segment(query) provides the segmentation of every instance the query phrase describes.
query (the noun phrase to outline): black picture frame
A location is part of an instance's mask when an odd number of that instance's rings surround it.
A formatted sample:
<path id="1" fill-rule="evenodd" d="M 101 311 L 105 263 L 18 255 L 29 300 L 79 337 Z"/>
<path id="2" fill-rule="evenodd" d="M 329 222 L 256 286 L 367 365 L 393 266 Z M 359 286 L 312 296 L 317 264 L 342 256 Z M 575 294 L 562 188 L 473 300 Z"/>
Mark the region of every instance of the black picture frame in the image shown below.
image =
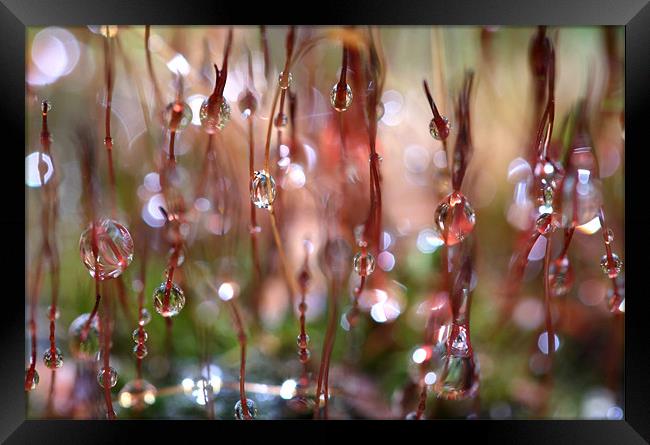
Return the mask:
<path id="1" fill-rule="evenodd" d="M 5 255 L 0 255 L 2 279 L 7 281 L 0 318 L 0 329 L 3 352 L 0 356 L 1 393 L 0 412 L 0 438 L 8 443 L 112 443 L 116 441 L 153 440 L 151 434 L 167 437 L 180 433 L 206 433 L 212 436 L 209 440 L 248 440 L 259 434 L 260 439 L 288 440 L 300 438 L 308 443 L 339 440 L 357 432 L 368 438 L 392 436 L 412 441 L 422 433 L 424 440 L 439 441 L 443 437 L 494 441 L 501 443 L 591 443 L 647 443 L 650 439 L 650 362 L 648 358 L 646 322 L 648 305 L 641 274 L 648 237 L 644 232 L 650 221 L 645 203 L 646 184 L 645 155 L 647 151 L 645 114 L 650 96 L 650 6 L 647 0 L 533 0 L 523 4 L 515 0 L 413 1 L 328 1 L 319 5 L 277 0 L 263 4 L 214 0 L 209 1 L 145 0 L 0 0 L 1 117 L 0 136 L 3 173 L 0 177 L 3 208 L 0 212 L 0 229 L 5 235 Z M 217 424 L 197 421 L 143 422 L 65 421 L 25 420 L 24 373 L 24 300 L 20 292 L 6 292 L 21 274 L 19 237 L 10 235 L 25 230 L 25 214 L 19 210 L 24 203 L 24 178 L 20 169 L 25 147 L 25 32 L 27 26 L 48 25 L 83 25 L 97 23 L 126 24 L 287 24 L 333 24 L 366 23 L 381 25 L 625 25 L 625 124 L 626 132 L 625 193 L 626 269 L 626 286 L 632 290 L 625 317 L 625 350 L 624 421 L 550 420 L 466 421 L 402 422 L 398 421 L 318 422 L 221 422 Z"/>

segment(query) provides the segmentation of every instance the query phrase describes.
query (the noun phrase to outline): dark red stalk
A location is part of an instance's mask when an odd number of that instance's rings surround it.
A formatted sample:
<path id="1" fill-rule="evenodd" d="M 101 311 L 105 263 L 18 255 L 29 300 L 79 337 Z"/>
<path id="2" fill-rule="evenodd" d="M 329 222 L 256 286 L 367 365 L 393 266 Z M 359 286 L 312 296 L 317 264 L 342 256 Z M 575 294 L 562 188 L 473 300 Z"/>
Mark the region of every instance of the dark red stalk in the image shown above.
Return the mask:
<path id="1" fill-rule="evenodd" d="M 246 356 L 246 352 L 247 338 L 245 333 L 242 319 L 237 304 L 233 298 L 228 302 L 232 312 L 233 321 L 237 334 L 238 341 L 240 346 L 240 360 L 239 383 L 240 398 L 244 419 L 250 420 L 252 417 L 249 412 L 245 390 L 245 378 Z"/>
<path id="2" fill-rule="evenodd" d="M 112 404 L 110 378 L 110 366 L 111 330 L 110 323 L 111 325 L 110 309 L 108 299 L 103 299 L 103 313 L 101 319 L 103 322 L 103 330 L 102 328 L 103 338 L 103 378 L 104 396 L 106 401 L 108 420 L 115 420 L 115 413 Z"/>
<path id="3" fill-rule="evenodd" d="M 338 308 L 337 295 L 339 287 L 336 280 L 331 280 L 330 286 L 331 298 L 330 312 L 328 322 L 322 353 L 321 362 L 318 378 L 314 414 L 314 419 L 318 419 L 320 412 L 320 398 L 323 393 L 323 389 L 328 390 L 329 363 L 334 343 L 336 331 L 336 323 L 338 312 Z M 327 418 L 327 406 L 329 393 L 325 392 L 324 397 L 324 404 L 325 410 L 324 417 Z"/>
<path id="4" fill-rule="evenodd" d="M 107 36 L 104 39 L 104 56 L 105 68 L 106 90 L 105 128 L 105 137 L 104 141 L 107 151 L 108 170 L 112 211 L 113 217 L 117 217 L 116 190 L 116 183 L 112 156 L 113 140 L 111 134 L 111 116 L 113 85 L 113 63 L 111 38 Z"/>
<path id="5" fill-rule="evenodd" d="M 163 105 L 162 97 L 156 76 L 152 66 L 151 53 L 149 45 L 150 29 L 150 25 L 146 25 L 144 38 L 145 42 L 145 50 L 147 67 L 148 71 L 154 90 L 156 101 L 156 108 L 160 110 Z"/>

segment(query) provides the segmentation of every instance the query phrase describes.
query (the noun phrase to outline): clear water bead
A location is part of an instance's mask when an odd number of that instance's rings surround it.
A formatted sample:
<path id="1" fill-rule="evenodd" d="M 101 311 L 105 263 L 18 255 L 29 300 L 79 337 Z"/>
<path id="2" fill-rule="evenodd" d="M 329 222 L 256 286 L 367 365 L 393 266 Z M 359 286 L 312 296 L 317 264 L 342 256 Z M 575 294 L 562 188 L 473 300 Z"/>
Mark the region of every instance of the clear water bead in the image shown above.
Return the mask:
<path id="1" fill-rule="evenodd" d="M 434 215 L 435 224 L 438 230 L 441 239 L 448 245 L 453 245 L 463 241 L 468 234 L 473 230 L 475 223 L 475 213 L 468 201 L 460 192 L 451 192 L 438 206 Z"/>
<path id="2" fill-rule="evenodd" d="M 569 260 L 567 256 L 563 256 L 554 260 L 549 266 L 549 278 L 550 292 L 552 297 L 561 297 L 567 295 L 573 286 L 574 280 L 574 274 Z"/>
<path id="3" fill-rule="evenodd" d="M 119 277 L 126 269 L 133 259 L 134 251 L 134 245 L 130 234 L 126 227 L 109 218 L 103 218 L 97 222 L 93 230 L 93 223 L 81 234 L 79 246 L 81 258 L 84 264 L 89 271 L 90 275 L 94 277 L 96 272 L 100 280 Z M 93 251 L 93 231 L 96 230 L 97 256 L 96 260 Z"/>
<path id="4" fill-rule="evenodd" d="M 310 339 L 309 335 L 305 334 L 306 335 L 298 335 L 297 338 L 297 346 L 300 348 L 305 348 L 308 346 Z"/>
<path id="5" fill-rule="evenodd" d="M 376 266 L 375 258 L 372 254 L 368 252 L 364 255 L 362 252 L 358 252 L 353 259 L 353 266 L 356 273 L 360 276 L 367 276 L 371 275 L 374 271 Z"/>
<path id="6" fill-rule="evenodd" d="M 141 343 L 143 344 L 138 344 L 133 348 L 133 352 L 136 357 L 136 358 L 141 359 L 145 358 L 148 354 L 148 350 L 145 344 Z"/>
<path id="7" fill-rule="evenodd" d="M 193 116 L 192 108 L 186 103 L 171 102 L 165 110 L 164 120 L 166 127 L 177 132 L 181 132 L 191 123 Z"/>
<path id="8" fill-rule="evenodd" d="M 152 405 L 156 401 L 157 390 L 155 386 L 143 379 L 136 379 L 126 383 L 119 393 L 118 398 L 119 404 L 124 408 L 143 408 L 147 405 Z"/>
<path id="9" fill-rule="evenodd" d="M 276 187 L 275 182 L 272 176 L 264 170 L 254 172 L 250 187 L 250 194 L 251 200 L 256 207 L 259 208 L 268 209 L 273 203 L 276 197 Z"/>
<path id="10" fill-rule="evenodd" d="M 234 407 L 234 413 L 235 419 L 240 420 L 245 420 L 244 411 L 241 401 L 242 400 L 238 400 Z M 246 403 L 249 415 L 251 419 L 255 419 L 258 413 L 256 406 L 254 401 L 250 399 L 246 399 Z"/>
<path id="11" fill-rule="evenodd" d="M 335 110 L 339 112 L 343 112 L 348 110 L 352 103 L 353 98 L 353 94 L 351 88 L 347 83 L 345 86 L 345 92 L 342 91 L 343 86 L 337 82 L 332 88 L 330 95 L 330 100 L 331 104 Z"/>
<path id="12" fill-rule="evenodd" d="M 35 389 L 38 385 L 40 378 L 38 373 L 35 368 L 33 371 L 31 383 L 29 390 L 31 390 Z M 26 368 L 26 379 L 28 378 L 30 370 L 30 368 Z"/>
<path id="13" fill-rule="evenodd" d="M 298 353 L 299 359 L 302 364 L 306 364 L 309 360 L 311 355 L 311 352 L 307 349 L 302 349 L 298 351 Z"/>
<path id="14" fill-rule="evenodd" d="M 540 234 L 545 235 L 552 233 L 556 228 L 556 222 L 551 213 L 543 213 L 537 218 L 536 222 L 536 226 L 537 230 Z"/>
<path id="15" fill-rule="evenodd" d="M 200 107 L 199 116 L 203 129 L 210 134 L 216 133 L 217 130 L 223 130 L 230 119 L 231 112 L 231 108 L 226 99 L 222 97 L 218 102 L 211 106 L 210 102 L 210 98 L 206 98 Z"/>
<path id="16" fill-rule="evenodd" d="M 60 312 L 58 307 L 56 308 L 54 312 L 54 316 L 52 318 L 52 306 L 48 306 L 46 314 L 48 319 L 48 320 L 53 321 L 58 320 L 60 316 Z"/>
<path id="17" fill-rule="evenodd" d="M 449 121 L 445 116 L 441 116 L 442 123 L 434 117 L 430 122 L 429 126 L 429 130 L 432 137 L 437 140 L 443 140 L 447 138 L 449 134 L 451 129 L 451 125 Z"/>
<path id="18" fill-rule="evenodd" d="M 140 330 L 141 329 L 137 328 L 133 331 L 132 336 L 133 342 L 137 344 L 146 342 L 148 339 L 148 334 L 144 329 L 142 332 L 143 335 L 141 339 L 140 337 Z"/>
<path id="19" fill-rule="evenodd" d="M 63 365 L 63 356 L 59 348 L 55 348 L 54 353 L 53 354 L 52 348 L 48 347 L 43 356 L 43 359 L 45 366 L 51 369 L 61 368 Z"/>
<path id="20" fill-rule="evenodd" d="M 286 76 L 285 76 L 284 72 L 280 72 L 278 79 L 279 84 L 280 88 L 284 90 L 288 89 L 291 85 L 293 80 L 292 72 L 288 72 Z"/>
<path id="21" fill-rule="evenodd" d="M 75 359 L 85 361 L 94 359 L 100 347 L 99 329 L 97 316 L 94 317 L 90 324 L 88 324 L 90 313 L 84 313 L 77 317 L 71 324 L 68 331 L 69 343 L 69 349 L 72 355 Z"/>
<path id="22" fill-rule="evenodd" d="M 139 318 L 138 323 L 140 326 L 144 326 L 148 324 L 151 320 L 151 315 L 149 311 L 145 308 L 143 308 Z"/>
<path id="23" fill-rule="evenodd" d="M 461 400 L 474 397 L 478 393 L 479 385 L 478 366 L 473 357 L 469 356 L 459 357 L 449 355 L 439 378 L 434 386 L 436 393 L 439 398 L 450 400 Z"/>
<path id="24" fill-rule="evenodd" d="M 613 242 L 614 238 L 614 234 L 612 229 L 611 228 L 607 228 L 606 230 L 604 239 L 607 244 L 611 244 Z"/>
<path id="25" fill-rule="evenodd" d="M 117 383 L 118 376 L 116 371 L 113 367 L 108 367 L 108 373 L 109 373 L 108 377 L 110 388 L 114 387 Z M 98 372 L 97 377 L 97 381 L 101 388 L 105 387 L 104 383 L 104 379 L 106 368 L 102 367 Z"/>
<path id="26" fill-rule="evenodd" d="M 172 317 L 177 315 L 181 311 L 185 304 L 185 297 L 183 291 L 175 283 L 171 283 L 171 287 L 168 291 L 168 301 L 165 301 L 167 290 L 167 283 L 163 282 L 158 288 L 156 288 L 153 295 L 154 299 L 154 307 L 157 312 L 164 317 Z"/>
<path id="27" fill-rule="evenodd" d="M 552 208 L 555 192 L 563 176 L 562 168 L 549 159 L 540 159 L 535 165 L 533 169 L 537 193 L 537 201 L 539 205 L 543 205 Z"/>
<path id="28" fill-rule="evenodd" d="M 458 326 L 457 331 L 454 336 L 451 342 L 451 353 L 455 356 L 466 356 L 469 350 L 469 345 L 467 333 L 466 328 L 462 326 Z"/>
<path id="29" fill-rule="evenodd" d="M 616 253 L 612 253 L 610 259 L 606 253 L 601 259 L 600 264 L 601 268 L 606 275 L 610 278 L 616 278 L 621 271 L 623 266 L 622 260 L 621 260 Z"/>
<path id="30" fill-rule="evenodd" d="M 571 165 L 561 185 L 562 189 L 562 222 L 563 227 L 582 225 L 597 217 L 601 207 L 603 198 L 602 193 L 602 182 L 598 176 L 598 163 L 590 146 L 577 149 L 573 149 L 570 160 Z"/>

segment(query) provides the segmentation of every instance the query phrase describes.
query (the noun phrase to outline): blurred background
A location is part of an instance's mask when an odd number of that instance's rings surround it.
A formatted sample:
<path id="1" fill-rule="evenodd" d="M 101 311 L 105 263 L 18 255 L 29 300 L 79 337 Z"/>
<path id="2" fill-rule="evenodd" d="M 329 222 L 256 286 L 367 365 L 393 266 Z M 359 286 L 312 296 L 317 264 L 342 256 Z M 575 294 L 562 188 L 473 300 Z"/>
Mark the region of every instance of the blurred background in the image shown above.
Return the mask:
<path id="1" fill-rule="evenodd" d="M 95 363 L 76 360 L 70 352 L 68 326 L 81 314 L 92 311 L 95 285 L 79 257 L 79 236 L 89 223 L 84 216 L 78 130 L 83 123 L 95 131 L 99 193 L 95 198 L 99 215 L 108 215 L 110 205 L 104 141 L 105 84 L 104 39 L 114 38 L 112 128 L 119 222 L 128 227 L 136 245 L 136 257 L 123 275 L 127 304 L 110 294 L 115 319 L 110 360 L 119 377 L 112 393 L 118 418 L 231 418 L 238 397 L 239 347 L 229 308 L 218 293 L 221 283 L 234 281 L 248 339 L 246 379 L 248 397 L 255 401 L 261 419 L 300 418 L 290 406 L 302 368 L 297 355 L 298 309 L 292 308 L 265 210 L 257 210 L 262 279 L 253 281 L 249 226 L 248 117 L 237 103 L 248 80 L 248 50 L 260 106 L 254 115 L 255 169 L 261 169 L 273 92 L 285 59 L 286 27 L 266 27 L 270 69 L 266 78 L 260 27 L 235 27 L 224 95 L 232 108 L 230 121 L 214 140 L 217 170 L 208 176 L 214 193 L 193 195 L 202 173 L 207 142 L 199 117 L 199 107 L 215 86 L 214 62 L 221 66 L 228 27 L 150 27 L 151 63 L 166 105 L 175 100 L 178 74 L 183 77 L 183 98 L 193 112 L 190 124 L 176 137 L 177 182 L 188 208 L 183 264 L 175 280 L 183 289 L 188 302 L 174 321 L 168 348 L 165 321 L 153 308 L 152 293 L 163 281 L 169 254 L 159 174 L 161 153 L 167 150 L 169 134 L 157 118 L 153 84 L 147 68 L 143 25 L 28 28 L 26 53 L 26 267 L 28 284 L 40 249 L 43 196 L 38 164 L 41 100 L 50 100 L 49 129 L 52 135 L 52 156 L 43 179 L 57 178 L 59 216 L 56 233 L 61 271 L 56 339 L 65 359 L 51 392 L 52 372 L 43 365 L 42 354 L 49 344 L 48 313 L 52 285 L 46 278 L 38 296 L 37 329 L 39 385 L 28 394 L 28 417 L 105 418 L 105 409 Z M 383 212 L 381 245 L 376 268 L 360 300 L 361 320 L 352 330 L 343 315 L 350 305 L 354 278 L 340 298 L 330 375 L 330 418 L 402 418 L 418 404 L 419 355 L 430 298 L 438 291 L 441 242 L 434 227 L 434 210 L 446 193 L 447 160 L 441 143 L 429 135 L 430 110 L 421 83 L 427 78 L 439 111 L 450 119 L 453 137 L 456 99 L 467 68 L 476 73 L 471 102 L 473 153 L 462 189 L 476 212 L 476 279 L 471 308 L 472 345 L 480 365 L 480 396 L 468 401 L 439 401 L 430 390 L 426 418 L 622 418 L 623 318 L 609 312 L 606 298 L 611 284 L 598 265 L 604 250 L 598 218 L 577 228 L 569 253 L 576 279 L 570 293 L 553 301 L 558 349 L 552 371 L 545 368 L 543 261 L 544 245 L 533 249 L 513 311 L 504 322 L 499 313 L 518 234 L 528 227 L 532 204 L 521 173 L 530 170 L 530 140 L 536 129 L 529 50 L 536 28 L 490 27 L 378 27 L 386 74 L 377 139 L 381 162 Z M 316 43 L 291 68 L 297 107 L 282 144 L 271 143 L 272 172 L 278 188 L 278 223 L 292 272 L 297 275 L 304 259 L 304 239 L 314 246 L 309 259 L 312 278 L 306 299 L 312 383 L 317 374 L 331 301 L 319 254 L 331 223 L 325 207 L 339 180 L 346 191 L 339 205 L 345 216 L 337 223 L 354 254 L 354 230 L 365 221 L 368 211 L 368 139 L 348 139 L 346 156 L 340 157 L 339 121 L 328 96 L 340 73 L 342 28 L 297 27 L 297 43 L 311 39 Z M 607 223 L 615 234 L 614 251 L 624 260 L 624 227 L 623 28 L 565 27 L 547 29 L 556 50 L 555 124 L 558 128 L 581 98 L 590 98 L 590 132 L 598 158 Z M 143 377 L 157 388 L 155 399 L 143 409 L 133 409 L 120 391 L 137 375 L 131 332 L 137 327 L 137 295 L 142 289 L 152 321 L 147 325 L 149 353 L 142 363 Z M 202 388 L 209 365 L 214 411 L 211 415 Z M 139 250 L 145 242 L 149 248 L 144 284 L 140 277 Z M 26 364 L 30 355 L 29 333 L 26 328 Z M 351 112 L 362 96 L 355 91 Z M 30 299 L 26 295 L 26 327 Z"/>

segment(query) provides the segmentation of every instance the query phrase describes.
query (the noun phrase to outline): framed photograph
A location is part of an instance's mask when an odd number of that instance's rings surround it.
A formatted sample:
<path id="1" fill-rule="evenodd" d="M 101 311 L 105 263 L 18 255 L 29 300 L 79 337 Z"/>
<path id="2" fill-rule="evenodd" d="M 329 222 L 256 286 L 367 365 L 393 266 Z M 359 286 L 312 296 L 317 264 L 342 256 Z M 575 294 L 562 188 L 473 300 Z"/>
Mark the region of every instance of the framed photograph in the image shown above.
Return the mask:
<path id="1" fill-rule="evenodd" d="M 452 2 L 337 2 L 306 13 L 306 4 L 234 4 L 223 2 L 164 2 L 2 0 L 1 17 L 6 174 L 5 211 L 1 212 L 4 234 L 25 232 L 25 245 L 7 246 L 3 267 L 8 288 L 21 265 L 13 253 L 24 249 L 24 299 L 8 292 L 1 322 L 5 353 L 0 437 L 10 443 L 107 443 L 152 434 L 234 434 L 233 438 L 272 437 L 328 443 L 353 431 L 377 438 L 415 433 L 431 440 L 495 439 L 502 443 L 647 443 L 650 439 L 650 389 L 641 265 L 645 265 L 645 125 L 643 114 L 648 104 L 650 9 L 646 0 Z M 632 301 L 627 305 L 625 289 L 632 285 Z"/>

